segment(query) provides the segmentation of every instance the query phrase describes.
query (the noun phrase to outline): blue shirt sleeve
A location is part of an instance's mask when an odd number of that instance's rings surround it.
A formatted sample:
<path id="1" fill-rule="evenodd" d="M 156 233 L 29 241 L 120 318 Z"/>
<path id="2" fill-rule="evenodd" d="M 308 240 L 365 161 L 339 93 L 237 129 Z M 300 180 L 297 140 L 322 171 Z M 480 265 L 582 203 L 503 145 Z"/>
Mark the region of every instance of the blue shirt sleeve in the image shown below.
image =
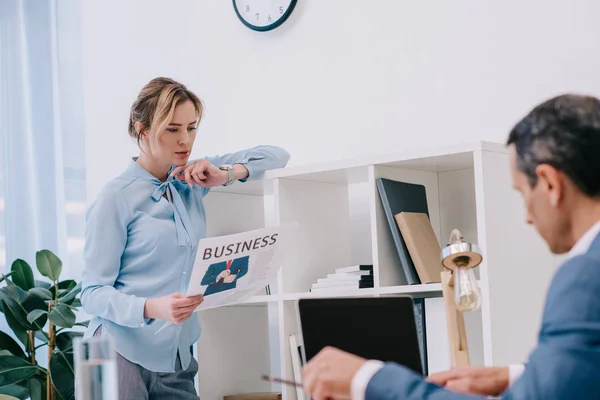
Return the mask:
<path id="1" fill-rule="evenodd" d="M 224 164 L 243 164 L 248 170 L 249 174 L 248 178 L 241 180 L 243 182 L 249 180 L 257 180 L 262 178 L 265 171 L 285 167 L 290 158 L 289 153 L 283 149 L 275 146 L 262 145 L 248 149 L 232 153 L 211 157 L 204 158 L 217 167 Z"/>
<path id="2" fill-rule="evenodd" d="M 131 215 L 121 191 L 115 188 L 105 188 L 99 195 L 96 201 L 89 209 L 86 216 L 84 259 L 85 265 L 82 276 L 82 287 L 81 300 L 83 308 L 89 314 L 112 321 L 120 325 L 130 327 L 141 327 L 154 321 L 144 318 L 144 308 L 146 299 L 120 292 L 114 286 L 120 272 L 121 259 L 127 240 L 127 231 Z"/>

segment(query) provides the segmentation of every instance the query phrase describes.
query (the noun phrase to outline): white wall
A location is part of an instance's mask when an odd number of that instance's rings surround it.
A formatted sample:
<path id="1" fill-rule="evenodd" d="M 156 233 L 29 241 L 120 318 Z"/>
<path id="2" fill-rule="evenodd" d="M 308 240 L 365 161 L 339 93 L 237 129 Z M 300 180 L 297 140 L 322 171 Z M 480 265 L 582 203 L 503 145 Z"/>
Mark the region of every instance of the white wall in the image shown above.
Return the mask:
<path id="1" fill-rule="evenodd" d="M 83 7 L 84 82 L 86 129 L 88 198 L 93 200 L 101 183 L 120 172 L 136 148 L 126 133 L 129 108 L 140 88 L 154 76 L 167 75 L 185 83 L 205 100 L 207 111 L 194 152 L 196 157 L 266 143 L 284 146 L 292 153 L 291 165 L 387 152 L 404 148 L 478 140 L 503 141 L 511 125 L 537 102 L 566 90 L 600 94 L 600 80 L 596 79 L 600 64 L 600 31 L 596 19 L 600 12 L 600 2 L 593 0 L 468 1 L 464 0 L 415 2 L 392 0 L 300 0 L 290 19 L 274 32 L 262 33 L 251 31 L 238 21 L 230 0 L 86 0 Z"/>

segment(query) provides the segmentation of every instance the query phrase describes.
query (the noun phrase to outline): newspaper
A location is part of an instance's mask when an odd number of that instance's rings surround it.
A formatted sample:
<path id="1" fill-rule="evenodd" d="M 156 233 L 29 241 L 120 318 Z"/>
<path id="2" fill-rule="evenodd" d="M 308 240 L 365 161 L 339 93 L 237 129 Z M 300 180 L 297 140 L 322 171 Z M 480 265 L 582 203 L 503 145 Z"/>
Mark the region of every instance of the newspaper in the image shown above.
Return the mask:
<path id="1" fill-rule="evenodd" d="M 282 263 L 285 250 L 290 242 L 296 224 L 288 224 L 229 235 L 225 236 L 206 238 L 199 241 L 197 252 L 186 295 L 191 296 L 203 294 L 204 300 L 195 311 L 205 310 L 242 302 L 257 294 L 274 281 Z M 172 323 L 167 322 L 155 333 L 157 334 Z"/>

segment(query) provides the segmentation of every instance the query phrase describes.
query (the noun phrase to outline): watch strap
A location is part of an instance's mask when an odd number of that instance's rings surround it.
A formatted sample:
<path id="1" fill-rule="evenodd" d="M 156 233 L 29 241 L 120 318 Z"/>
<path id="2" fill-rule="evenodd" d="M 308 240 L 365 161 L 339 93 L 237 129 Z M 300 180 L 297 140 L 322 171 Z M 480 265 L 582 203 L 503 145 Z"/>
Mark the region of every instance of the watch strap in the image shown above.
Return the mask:
<path id="1" fill-rule="evenodd" d="M 234 183 L 235 181 L 235 171 L 233 166 L 231 165 L 223 165 L 219 167 L 219 169 L 224 170 L 228 172 L 228 179 L 226 183 L 222 185 L 224 186 L 228 186 Z"/>

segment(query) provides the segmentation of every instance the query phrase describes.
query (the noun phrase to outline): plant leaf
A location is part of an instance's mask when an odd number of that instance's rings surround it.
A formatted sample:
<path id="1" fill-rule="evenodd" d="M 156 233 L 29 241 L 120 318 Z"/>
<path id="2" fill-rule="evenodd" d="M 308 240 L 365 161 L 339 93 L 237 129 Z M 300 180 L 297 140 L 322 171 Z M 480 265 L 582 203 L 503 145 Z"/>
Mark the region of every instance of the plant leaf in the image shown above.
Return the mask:
<path id="1" fill-rule="evenodd" d="M 12 276 L 12 281 L 23 290 L 29 290 L 35 286 L 34 280 L 33 273 L 31 268 L 27 262 L 21 259 L 16 259 L 12 264 L 11 268 Z"/>
<path id="2" fill-rule="evenodd" d="M 3 301 L 5 306 L 9 308 L 13 315 L 20 324 L 27 330 L 31 330 L 31 327 L 26 317 L 29 312 L 22 306 L 21 302 L 23 302 L 25 298 L 25 292 L 17 286 L 8 286 L 0 288 L 0 297 Z M 5 314 L 6 312 L 6 307 L 5 308 Z"/>
<path id="3" fill-rule="evenodd" d="M 73 301 L 76 297 L 81 291 L 81 283 L 77 283 L 68 294 L 61 298 L 61 302 L 69 303 L 69 302 Z"/>
<path id="4" fill-rule="evenodd" d="M 19 400 L 19 399 L 10 395 L 4 394 L 0 394 L 0 400 Z"/>
<path id="5" fill-rule="evenodd" d="M 27 319 L 28 314 L 35 309 L 46 309 L 47 307 L 44 301 L 35 296 L 28 295 L 21 289 L 17 286 L 6 286 L 0 288 L 0 299 L 4 301 L 5 314 L 10 325 L 7 309 L 9 309 L 14 319 L 21 325 L 24 330 L 41 330 L 46 322 L 46 318 L 44 315 L 38 320 L 31 324 Z M 12 331 L 16 330 L 11 324 Z"/>
<path id="6" fill-rule="evenodd" d="M 79 298 L 75 298 L 69 305 L 70 307 L 76 309 L 82 307 L 82 306 L 81 302 Z"/>
<path id="7" fill-rule="evenodd" d="M 52 287 L 52 284 L 49 283 L 44 281 L 36 280 L 35 281 L 35 287 L 39 287 L 50 290 L 49 289 Z"/>
<path id="8" fill-rule="evenodd" d="M 26 296 L 26 292 L 22 290 L 22 289 L 15 285 L 11 286 L 7 286 L 0 288 L 0 293 L 4 293 L 4 294 L 9 296 L 13 299 L 18 302 L 20 302 L 24 300 Z"/>
<path id="9" fill-rule="evenodd" d="M 36 331 L 35 333 L 35 337 L 39 340 L 44 343 L 48 343 L 48 338 L 40 331 Z"/>
<path id="10" fill-rule="evenodd" d="M 10 272 L 6 274 L 0 273 L 0 282 L 7 280 L 7 284 L 12 283 L 8 278 L 12 275 L 12 272 Z"/>
<path id="11" fill-rule="evenodd" d="M 0 349 L 10 351 L 13 355 L 19 357 L 24 358 L 26 357 L 24 352 L 20 345 L 10 336 L 7 333 L 0 331 Z"/>
<path id="12" fill-rule="evenodd" d="M 79 322 L 74 324 L 74 326 L 78 326 L 85 327 L 87 328 L 90 322 L 90 320 L 85 321 Z"/>
<path id="13" fill-rule="evenodd" d="M 36 309 L 32 311 L 27 315 L 27 318 L 30 323 L 34 321 L 39 319 L 42 316 L 47 314 L 48 313 L 44 310 Z"/>
<path id="14" fill-rule="evenodd" d="M 36 252 L 36 262 L 37 268 L 41 274 L 49 278 L 56 283 L 61 273 L 62 269 L 62 262 L 54 253 L 47 249 Z"/>
<path id="15" fill-rule="evenodd" d="M 36 296 L 43 300 L 51 300 L 53 299 L 52 294 L 48 289 L 38 287 L 34 287 L 28 291 L 28 294 L 31 294 Z"/>
<path id="16" fill-rule="evenodd" d="M 66 352 L 72 351 L 73 345 L 73 339 L 83 337 L 83 332 L 69 331 L 67 332 L 62 332 L 56 336 L 56 345 L 61 351 Z"/>
<path id="17" fill-rule="evenodd" d="M 45 392 L 46 379 L 41 380 L 41 378 L 35 378 L 27 380 L 28 384 L 29 390 L 31 396 L 31 400 L 42 400 L 46 399 Z"/>
<path id="18" fill-rule="evenodd" d="M 58 283 L 58 289 L 63 290 L 69 291 L 73 289 L 76 285 L 77 287 L 77 282 L 73 280 L 65 280 Z"/>
<path id="19" fill-rule="evenodd" d="M 13 384 L 29 378 L 37 373 L 38 367 L 16 356 L 0 356 L 0 386 L 5 386 Z"/>
<path id="20" fill-rule="evenodd" d="M 53 353 L 49 363 L 49 369 L 52 382 L 61 398 L 64 399 L 74 399 L 74 377 L 73 356 L 73 352 L 64 352 L 56 349 Z"/>
<path id="21" fill-rule="evenodd" d="M 15 335 L 21 342 L 26 348 L 28 344 L 28 336 L 25 328 L 23 327 L 10 310 L 10 309 L 2 300 L 6 320 L 9 326 Z"/>
<path id="22" fill-rule="evenodd" d="M 0 400 L 5 399 L 14 398 L 22 400 L 28 399 L 30 397 L 29 392 L 25 387 L 18 384 L 14 384 L 4 387 L 0 387 L 0 394 L 6 396 L 4 397 L 0 397 Z M 39 400 L 32 396 L 32 400 Z M 7 396 L 13 396 L 11 397 L 6 397 Z"/>
<path id="23" fill-rule="evenodd" d="M 57 326 L 68 328 L 70 328 L 74 325 L 76 321 L 76 317 L 72 310 L 68 306 L 64 304 L 60 304 L 49 312 L 48 317 L 52 323 L 53 323 Z"/>
<path id="24" fill-rule="evenodd" d="M 27 293 L 25 299 L 22 304 L 26 311 L 28 316 L 32 311 L 38 310 L 47 311 L 48 307 L 44 300 L 41 299 L 34 294 Z M 38 315 L 38 318 L 33 321 L 28 321 L 31 325 L 31 330 L 35 331 L 40 330 L 44 327 L 47 321 L 47 317 L 46 313 Z"/>

